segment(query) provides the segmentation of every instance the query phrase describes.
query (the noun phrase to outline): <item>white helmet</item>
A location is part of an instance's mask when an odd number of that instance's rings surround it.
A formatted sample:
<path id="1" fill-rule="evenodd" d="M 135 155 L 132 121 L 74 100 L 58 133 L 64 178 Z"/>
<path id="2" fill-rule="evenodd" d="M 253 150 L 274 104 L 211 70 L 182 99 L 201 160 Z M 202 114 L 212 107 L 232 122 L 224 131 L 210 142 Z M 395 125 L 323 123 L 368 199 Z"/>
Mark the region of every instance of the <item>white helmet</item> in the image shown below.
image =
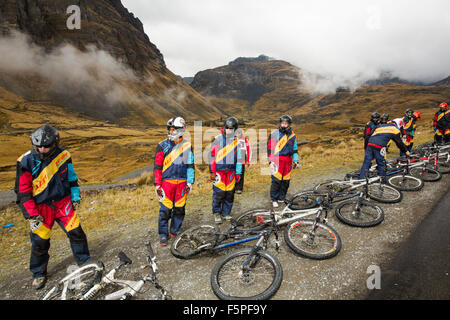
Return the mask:
<path id="1" fill-rule="evenodd" d="M 168 136 L 169 141 L 174 141 L 178 139 L 182 136 L 184 135 L 186 126 L 185 121 L 182 117 L 175 117 L 177 118 L 172 118 L 168 120 L 167 125 L 167 130 L 170 130 L 171 126 L 177 130 L 175 132 L 171 134 L 169 131 Z"/>

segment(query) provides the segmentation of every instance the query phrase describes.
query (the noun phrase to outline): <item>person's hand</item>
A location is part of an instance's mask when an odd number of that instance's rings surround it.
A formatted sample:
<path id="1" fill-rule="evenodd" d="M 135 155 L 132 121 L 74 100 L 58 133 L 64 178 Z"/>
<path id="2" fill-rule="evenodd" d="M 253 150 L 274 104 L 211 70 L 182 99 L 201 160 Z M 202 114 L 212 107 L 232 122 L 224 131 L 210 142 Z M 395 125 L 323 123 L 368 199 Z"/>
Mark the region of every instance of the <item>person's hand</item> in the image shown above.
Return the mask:
<path id="1" fill-rule="evenodd" d="M 76 211 L 77 207 L 79 207 L 81 201 L 79 200 L 75 201 L 72 201 L 72 205 L 74 211 L 75 209 Z"/>
<path id="2" fill-rule="evenodd" d="M 31 216 L 29 219 L 30 225 L 30 229 L 32 232 L 38 229 L 42 226 L 43 222 L 43 217 L 39 215 L 35 215 L 37 216 Z"/>
<path id="3" fill-rule="evenodd" d="M 409 157 L 411 154 L 408 150 L 405 154 L 407 154 L 405 155 Z"/>
<path id="4" fill-rule="evenodd" d="M 211 173 L 209 178 L 211 182 L 212 181 L 215 182 L 216 178 L 216 174 L 215 173 Z"/>
<path id="5" fill-rule="evenodd" d="M 185 189 L 185 193 L 187 194 L 191 192 L 192 188 L 192 184 L 188 183 L 187 182 Z"/>
<path id="6" fill-rule="evenodd" d="M 156 186 L 155 189 L 156 194 L 160 199 L 163 195 L 162 187 L 160 186 Z"/>
<path id="7" fill-rule="evenodd" d="M 235 176 L 236 182 L 237 183 L 240 181 L 241 177 L 241 175 L 240 174 L 236 174 Z"/>

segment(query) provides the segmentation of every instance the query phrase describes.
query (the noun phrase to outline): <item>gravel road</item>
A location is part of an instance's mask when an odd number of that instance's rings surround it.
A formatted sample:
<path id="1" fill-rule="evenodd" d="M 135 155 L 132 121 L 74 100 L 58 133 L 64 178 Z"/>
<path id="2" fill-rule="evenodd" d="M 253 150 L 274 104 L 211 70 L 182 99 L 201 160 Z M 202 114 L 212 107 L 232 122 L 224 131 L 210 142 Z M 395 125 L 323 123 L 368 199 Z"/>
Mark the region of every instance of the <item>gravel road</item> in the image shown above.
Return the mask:
<path id="1" fill-rule="evenodd" d="M 280 253 L 275 252 L 273 245 L 269 250 L 278 257 L 283 267 L 283 283 L 273 299 L 283 300 L 322 299 L 365 299 L 372 291 L 367 288 L 366 281 L 370 275 L 367 271 L 369 266 L 375 265 L 381 267 L 381 275 L 389 274 L 390 270 L 384 268 L 397 254 L 399 248 L 417 228 L 433 207 L 438 199 L 446 193 L 450 186 L 450 175 L 446 175 L 440 182 L 426 183 L 422 191 L 409 193 L 405 192 L 402 202 L 388 205 L 380 204 L 385 212 L 385 219 L 379 226 L 364 229 L 351 227 L 343 224 L 331 212 L 329 223 L 340 234 L 343 244 L 341 251 L 336 257 L 328 260 L 317 261 L 299 257 L 289 249 L 283 239 Z M 117 253 L 122 250 L 133 260 L 133 264 L 120 271 L 117 278 L 138 279 L 149 270 L 141 268 L 146 264 L 144 241 L 150 239 L 156 251 L 160 272 L 159 277 L 160 283 L 167 287 L 174 299 L 189 300 L 217 300 L 210 287 L 210 273 L 217 260 L 224 255 L 226 251 L 216 255 L 202 255 L 190 260 L 180 260 L 172 256 L 168 247 L 161 248 L 158 244 L 157 230 L 145 228 L 151 223 L 149 218 L 138 223 L 115 226 L 116 237 L 110 234 L 102 236 L 99 241 L 89 243 L 92 257 L 102 260 L 108 270 L 117 263 Z M 38 299 L 40 294 L 30 290 L 30 272 L 12 272 L 10 280 L 0 282 L 0 299 Z M 269 190 L 269 185 L 258 190 L 237 195 L 232 215 L 236 216 L 245 210 L 252 209 L 266 203 Z M 319 176 L 305 180 L 294 172 L 290 193 L 309 189 L 318 182 L 333 178 L 342 178 L 349 169 L 339 169 L 328 175 Z M 70 251 L 65 249 L 65 255 L 51 258 L 49 266 L 49 280 L 48 287 L 65 274 L 67 267 L 74 263 Z M 182 229 L 201 223 L 212 224 L 210 208 L 206 207 L 197 212 L 188 212 Z M 135 297 L 138 299 L 153 299 L 157 297 L 155 289 L 151 289 Z M 62 243 L 55 246 L 67 247 L 69 243 Z"/>

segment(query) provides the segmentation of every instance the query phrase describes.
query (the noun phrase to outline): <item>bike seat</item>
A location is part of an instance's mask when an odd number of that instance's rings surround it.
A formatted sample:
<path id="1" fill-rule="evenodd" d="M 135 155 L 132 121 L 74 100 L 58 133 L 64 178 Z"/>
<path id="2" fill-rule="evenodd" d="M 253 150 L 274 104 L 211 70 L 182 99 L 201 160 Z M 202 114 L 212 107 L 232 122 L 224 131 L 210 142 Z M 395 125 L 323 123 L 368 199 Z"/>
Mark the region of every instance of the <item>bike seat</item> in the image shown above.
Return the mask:
<path id="1" fill-rule="evenodd" d="M 119 258 L 122 265 L 131 264 L 132 262 L 132 261 L 125 253 L 121 251 L 120 253 L 119 251 L 118 258 Z"/>

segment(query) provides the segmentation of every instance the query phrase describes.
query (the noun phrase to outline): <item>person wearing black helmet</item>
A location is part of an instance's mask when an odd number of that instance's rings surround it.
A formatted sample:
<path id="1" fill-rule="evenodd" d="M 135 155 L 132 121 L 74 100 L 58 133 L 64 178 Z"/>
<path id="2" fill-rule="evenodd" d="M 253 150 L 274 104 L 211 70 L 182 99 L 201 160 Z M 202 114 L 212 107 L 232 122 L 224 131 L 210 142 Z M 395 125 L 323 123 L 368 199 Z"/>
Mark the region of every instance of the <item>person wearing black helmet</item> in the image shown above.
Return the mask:
<path id="1" fill-rule="evenodd" d="M 450 108 L 448 108 L 448 104 L 446 102 L 442 102 L 439 107 L 441 109 L 435 113 L 433 121 L 433 129 L 435 133 L 434 139 L 437 144 L 450 143 Z"/>
<path id="2" fill-rule="evenodd" d="M 374 112 L 371 114 L 371 118 L 370 120 L 366 125 L 364 129 L 364 151 L 367 147 L 369 137 L 370 139 L 370 134 L 372 133 L 376 126 L 380 124 L 381 117 L 379 112 Z"/>
<path id="3" fill-rule="evenodd" d="M 296 136 L 291 127 L 292 122 L 292 118 L 287 115 L 280 116 L 279 128 L 273 131 L 269 137 L 267 147 L 268 159 L 271 170 L 271 181 L 270 195 L 273 206 L 278 208 L 278 202 L 284 202 L 289 187 L 291 174 L 293 169 L 297 168 L 299 160 L 298 152 L 298 148 Z"/>
<path id="4" fill-rule="evenodd" d="M 76 208 L 81 201 L 78 179 L 73 167 L 71 155 L 68 151 L 59 147 L 60 136 L 57 130 L 48 124 L 34 130 L 30 137 L 33 149 L 19 157 L 16 166 L 15 192 L 17 196 L 17 202 L 26 220 L 30 221 L 31 252 L 30 269 L 33 277 L 32 288 L 37 289 L 44 287 L 47 277 L 47 267 L 49 259 L 50 236 L 55 220 L 59 224 L 68 236 L 73 254 L 78 266 L 90 260 L 87 238 L 81 226 L 80 221 L 76 213 Z"/>
<path id="5" fill-rule="evenodd" d="M 242 172 L 242 158 L 241 151 L 239 147 L 239 140 L 235 134 L 238 127 L 238 120 L 234 117 L 230 117 L 225 120 L 223 128 L 220 135 L 215 138 L 211 146 L 209 157 L 210 180 L 214 182 L 213 187 L 212 211 L 214 218 L 216 224 L 222 223 L 222 217 L 226 220 L 231 220 L 231 212 L 234 201 L 235 188 L 235 184 L 240 180 L 240 176 Z"/>

